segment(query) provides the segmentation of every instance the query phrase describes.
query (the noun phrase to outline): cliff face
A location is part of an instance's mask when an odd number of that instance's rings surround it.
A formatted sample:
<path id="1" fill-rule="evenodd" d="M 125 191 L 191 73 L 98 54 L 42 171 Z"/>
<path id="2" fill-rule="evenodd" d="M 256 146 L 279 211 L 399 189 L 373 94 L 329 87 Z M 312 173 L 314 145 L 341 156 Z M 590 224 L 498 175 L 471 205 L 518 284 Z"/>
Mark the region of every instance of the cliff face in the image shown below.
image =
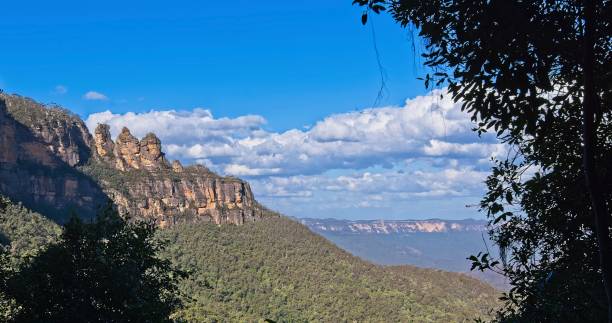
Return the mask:
<path id="1" fill-rule="evenodd" d="M 137 218 L 155 219 L 162 227 L 181 221 L 211 221 L 218 224 L 230 223 L 240 224 L 262 218 L 262 208 L 255 200 L 248 183 L 235 178 L 218 176 L 202 166 L 183 167 L 177 160 L 170 164 L 162 151 L 160 140 L 151 132 L 138 141 L 126 127 L 113 142 L 108 125 L 99 125 L 92 136 L 80 118 L 61 108 L 44 106 L 26 98 L 0 93 L 0 193 L 25 203 L 28 207 L 46 214 L 56 214 L 60 221 L 65 220 L 70 209 L 90 217 L 109 198 L 115 203 L 122 214 Z"/>
<path id="2" fill-rule="evenodd" d="M 184 167 L 177 160 L 170 164 L 161 149 L 161 142 L 154 134 L 150 133 L 140 140 L 134 137 L 125 127 L 113 142 L 107 125 L 99 124 L 94 133 L 94 158 L 96 162 L 87 170 L 98 177 L 103 187 L 119 207 L 120 212 L 138 217 L 157 219 L 162 227 L 181 221 L 212 221 L 218 224 L 230 223 L 239 224 L 255 221 L 261 217 L 261 208 L 255 200 L 248 183 L 235 178 L 218 176 L 201 165 Z M 114 173 L 114 177 L 107 174 Z"/>
<path id="3" fill-rule="evenodd" d="M 95 146 L 95 154 L 99 159 L 108 163 L 113 163 L 118 170 L 125 171 L 132 169 L 143 169 L 151 171 L 171 168 L 161 149 L 161 143 L 154 133 L 149 133 L 140 141 L 131 134 L 128 128 L 124 127 L 115 142 L 112 141 L 108 125 L 100 124 L 95 130 L 94 142 Z"/>
<path id="4" fill-rule="evenodd" d="M 30 99 L 19 96 L 0 93 L 0 100 L 3 101 L 6 107 L 6 112 L 13 119 L 30 130 L 34 137 L 47 148 L 50 153 L 58 157 L 63 161 L 70 166 L 76 166 L 86 163 L 90 155 L 90 145 L 92 139 L 83 121 L 77 116 L 64 109 L 56 106 L 48 107 L 42 105 Z"/>
<path id="5" fill-rule="evenodd" d="M 0 94 L 0 193 L 19 201 L 30 208 L 46 214 L 59 222 L 65 221 L 70 211 L 75 211 L 83 217 L 91 217 L 107 199 L 101 188 L 92 180 L 73 167 L 85 163 L 90 153 L 89 144 L 91 137 L 82 121 L 64 110 L 57 108 L 48 108 L 22 97 Z"/>

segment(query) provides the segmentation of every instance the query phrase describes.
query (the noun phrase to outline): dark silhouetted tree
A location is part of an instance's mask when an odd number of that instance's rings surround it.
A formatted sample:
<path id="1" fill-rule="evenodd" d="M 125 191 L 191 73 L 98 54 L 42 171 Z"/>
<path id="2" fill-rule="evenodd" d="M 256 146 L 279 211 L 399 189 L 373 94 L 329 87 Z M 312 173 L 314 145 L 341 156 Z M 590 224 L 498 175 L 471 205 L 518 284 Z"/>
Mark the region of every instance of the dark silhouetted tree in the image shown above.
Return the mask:
<path id="1" fill-rule="evenodd" d="M 425 86 L 446 86 L 453 99 L 462 103 L 462 109 L 470 113 L 479 133 L 493 131 L 511 150 L 506 158 L 498 160 L 486 182 L 488 190 L 480 205 L 490 218 L 492 237 L 500 247 L 503 257 L 498 261 L 485 254 L 471 257 L 475 268 L 501 270 L 511 279 L 512 288 L 505 297 L 506 305 L 499 313 L 499 320 L 531 322 L 580 322 L 612 320 L 612 251 L 610 247 L 610 206 L 612 195 L 612 1 L 512 1 L 500 0 L 488 1 L 356 0 L 364 9 L 362 22 L 367 23 L 368 13 L 387 10 L 401 26 L 413 28 L 425 42 L 422 56 L 432 72 L 424 77 Z"/>
<path id="2" fill-rule="evenodd" d="M 99 215 L 95 223 L 84 223 L 74 216 L 64 227 L 59 241 L 50 245 L 31 260 L 5 281 L 6 292 L 20 307 L 13 321 L 21 322 L 159 322 L 170 321 L 170 314 L 181 305 L 178 297 L 177 282 L 184 274 L 173 269 L 169 261 L 158 258 L 157 253 L 164 247 L 161 241 L 154 239 L 155 225 L 143 222 L 133 223 L 124 221 L 110 207 Z"/>

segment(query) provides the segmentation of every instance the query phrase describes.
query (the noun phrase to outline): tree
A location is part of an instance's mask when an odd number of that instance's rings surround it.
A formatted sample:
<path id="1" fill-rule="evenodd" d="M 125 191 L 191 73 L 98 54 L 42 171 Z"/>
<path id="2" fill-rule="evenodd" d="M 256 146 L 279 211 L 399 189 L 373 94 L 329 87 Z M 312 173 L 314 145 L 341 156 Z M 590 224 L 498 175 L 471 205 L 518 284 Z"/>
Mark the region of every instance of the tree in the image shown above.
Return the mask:
<path id="1" fill-rule="evenodd" d="M 13 320 L 15 316 L 19 309 L 14 299 L 6 294 L 7 281 L 12 273 L 12 269 L 10 265 L 11 261 L 10 261 L 8 252 L 0 244 L 0 321 L 5 322 Z"/>
<path id="2" fill-rule="evenodd" d="M 181 304 L 178 297 L 177 280 L 185 275 L 181 272 L 176 270 L 171 266 L 169 261 L 158 258 L 157 253 L 163 248 L 163 244 L 154 238 L 155 226 L 149 223 L 130 223 L 122 219 L 109 207 L 99 215 L 95 223 L 83 223 L 78 217 L 73 217 L 65 226 L 58 242 L 52 244 L 7 279 L 5 288 L 9 297 L 15 300 L 20 308 L 13 321 L 22 322 L 157 322 L 170 321 L 170 314 Z"/>
<path id="3" fill-rule="evenodd" d="M 498 160 L 486 183 L 489 190 L 480 204 L 490 219 L 491 234 L 505 256 L 499 261 L 492 261 L 487 253 L 472 257 L 476 268 L 502 270 L 511 280 L 512 288 L 506 296 L 506 305 L 499 313 L 499 320 L 524 321 L 593 321 L 612 320 L 612 252 L 610 248 L 609 209 L 612 198 L 612 72 L 612 1 L 551 1 L 483 1 L 355 0 L 357 4 L 365 7 L 362 23 L 367 23 L 368 13 L 386 10 L 403 26 L 414 28 L 425 41 L 424 64 L 433 70 L 424 79 L 426 86 L 447 86 L 448 92 L 476 122 L 478 134 L 493 130 L 500 140 L 509 146 L 508 158 Z"/>

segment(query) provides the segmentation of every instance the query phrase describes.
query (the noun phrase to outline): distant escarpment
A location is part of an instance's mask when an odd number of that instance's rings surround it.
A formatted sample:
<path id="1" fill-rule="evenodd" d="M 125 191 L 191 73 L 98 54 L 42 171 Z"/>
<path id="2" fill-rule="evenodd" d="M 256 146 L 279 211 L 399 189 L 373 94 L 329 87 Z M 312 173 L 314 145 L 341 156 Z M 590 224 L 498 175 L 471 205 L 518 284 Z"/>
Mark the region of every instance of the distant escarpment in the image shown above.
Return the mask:
<path id="1" fill-rule="evenodd" d="M 418 220 L 352 220 L 330 219 L 320 219 L 305 218 L 298 220 L 303 224 L 307 226 L 313 231 L 322 233 L 324 232 L 348 234 L 381 234 L 385 235 L 392 234 L 415 233 L 433 233 L 456 232 L 483 232 L 487 230 L 487 222 L 483 220 L 474 220 L 470 219 L 462 220 L 442 220 L 438 219 Z"/>
<path id="2" fill-rule="evenodd" d="M 29 99 L 18 96 L 0 93 L 0 193 L 21 202 L 28 207 L 45 214 L 59 222 L 63 222 L 72 210 L 84 217 L 92 217 L 98 208 L 108 200 L 100 185 L 76 169 L 75 166 L 84 165 L 89 159 L 91 138 L 84 123 L 76 116 L 63 109 L 55 107 L 45 107 Z"/>
<path id="3" fill-rule="evenodd" d="M 107 124 L 97 125 L 93 137 L 79 117 L 62 108 L 45 106 L 27 98 L 0 93 L 0 192 L 43 214 L 51 215 L 61 222 L 65 220 L 72 209 L 83 216 L 92 216 L 110 197 L 121 214 L 134 218 L 152 219 L 162 226 L 188 221 L 211 221 L 218 224 L 230 223 L 239 224 L 256 220 L 262 217 L 262 208 L 253 197 L 249 184 L 237 178 L 220 176 L 199 165 L 184 167 L 177 161 L 170 163 L 162 152 L 160 140 L 152 133 L 139 140 L 125 128 L 113 141 Z"/>
<path id="4" fill-rule="evenodd" d="M 259 219 L 262 215 L 262 208 L 255 200 L 248 183 L 234 177 L 222 177 L 210 171 L 206 167 L 199 165 L 183 167 L 179 161 L 169 162 L 162 151 L 160 140 L 152 132 L 139 140 L 132 135 L 128 128 L 124 128 L 113 142 L 108 125 L 99 124 L 94 132 L 93 153 L 94 159 L 82 169 L 98 180 L 118 206 L 121 213 L 144 218 L 154 218 L 163 226 L 185 221 L 211 221 L 218 224 L 230 223 L 241 224 Z"/>

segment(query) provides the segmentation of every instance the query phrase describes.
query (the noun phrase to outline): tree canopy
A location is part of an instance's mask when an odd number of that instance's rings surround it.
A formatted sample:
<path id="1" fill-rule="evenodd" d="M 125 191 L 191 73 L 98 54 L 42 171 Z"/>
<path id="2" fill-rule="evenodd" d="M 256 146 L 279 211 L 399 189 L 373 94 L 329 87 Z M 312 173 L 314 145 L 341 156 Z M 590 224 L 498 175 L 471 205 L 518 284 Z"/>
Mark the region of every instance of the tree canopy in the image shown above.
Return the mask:
<path id="1" fill-rule="evenodd" d="M 185 275 L 172 267 L 169 261 L 158 258 L 158 254 L 163 248 L 163 242 L 155 237 L 155 226 L 150 223 L 131 223 L 121 219 L 115 211 L 109 207 L 99 215 L 95 223 L 85 223 L 75 216 L 63 228 L 58 239 L 38 249 L 14 268 L 0 267 L 2 293 L 0 297 L 1 312 L 6 321 L 25 322 L 157 322 L 170 321 L 170 314 L 181 305 L 177 287 L 178 280 Z"/>
<path id="2" fill-rule="evenodd" d="M 462 274 L 408 266 L 378 266 L 351 255 L 296 221 L 280 216 L 268 216 L 264 220 L 239 226 L 229 225 L 218 226 L 210 223 L 183 224 L 159 231 L 159 235 L 170 242 L 162 254 L 191 275 L 179 285 L 186 305 L 173 316 L 180 321 L 197 322 L 262 322 L 267 319 L 277 322 L 377 322 L 383 320 L 387 322 L 466 322 L 478 317 L 486 318 L 497 303 L 498 291 L 484 283 Z"/>
<path id="3" fill-rule="evenodd" d="M 364 9 L 362 22 L 367 24 L 368 14 L 387 10 L 398 23 L 413 30 L 424 40 L 423 57 L 431 72 L 424 76 L 425 86 L 447 87 L 448 92 L 472 117 L 478 133 L 493 132 L 508 148 L 508 155 L 497 160 L 486 182 L 488 190 L 481 203 L 481 208 L 490 219 L 491 236 L 505 256 L 493 261 L 487 253 L 472 257 L 475 268 L 503 271 L 511 280 L 512 288 L 504 299 L 507 305 L 497 314 L 500 321 L 600 322 L 605 319 L 611 302 L 606 303 L 606 286 L 609 291 L 610 263 L 609 207 L 612 201 L 612 69 L 612 1 L 484 1 L 356 0 Z"/>

